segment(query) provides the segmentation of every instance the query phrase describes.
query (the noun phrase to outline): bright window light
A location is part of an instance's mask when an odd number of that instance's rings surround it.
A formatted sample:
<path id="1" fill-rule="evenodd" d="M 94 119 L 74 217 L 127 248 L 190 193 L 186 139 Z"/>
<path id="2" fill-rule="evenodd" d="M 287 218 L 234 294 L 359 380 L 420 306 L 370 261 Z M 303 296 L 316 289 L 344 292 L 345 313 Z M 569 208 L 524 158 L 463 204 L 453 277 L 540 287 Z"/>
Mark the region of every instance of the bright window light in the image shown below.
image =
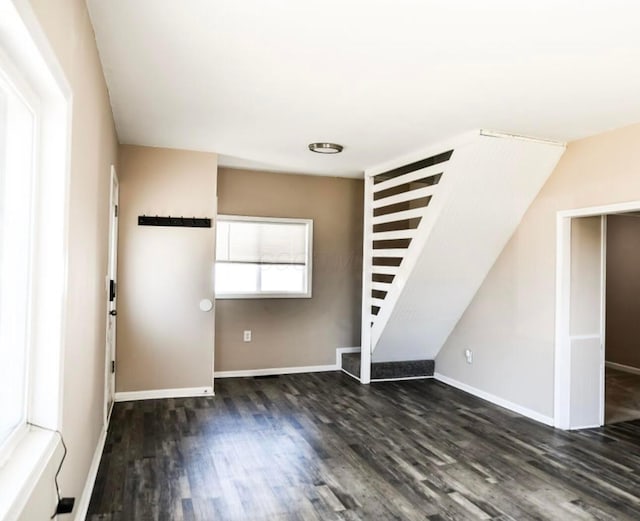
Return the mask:
<path id="1" fill-rule="evenodd" d="M 282 265 L 276 264 L 274 265 L 264 265 L 260 266 L 261 282 L 261 290 L 268 292 L 276 292 L 303 293 L 305 288 L 305 275 L 306 267 L 297 265 Z"/>
<path id="2" fill-rule="evenodd" d="M 259 266 L 255 264 L 236 264 L 223 262 L 225 263 L 216 263 L 216 294 L 242 293 L 245 294 L 257 293 L 259 290 L 258 282 L 259 272 Z"/>
<path id="3" fill-rule="evenodd" d="M 229 216 L 218 216 L 216 230 L 216 298 L 311 298 L 312 252 L 312 220 Z"/>
<path id="4" fill-rule="evenodd" d="M 68 176 L 69 172 L 72 92 L 61 67 L 48 45 L 29 2 L 0 0 L 0 484 L 0 519 L 15 519 L 30 498 L 27 492 L 33 489 L 35 477 L 41 475 L 54 458 L 54 450 L 61 443 L 54 431 L 62 429 L 62 358 L 64 342 L 63 326 L 66 306 Z"/>
<path id="5" fill-rule="evenodd" d="M 27 382 L 27 368 L 29 349 L 29 320 L 32 224 L 35 128 L 33 110 L 1 69 L 0 72 L 0 405 L 0 448 L 7 443 L 14 433 L 26 423 Z"/>

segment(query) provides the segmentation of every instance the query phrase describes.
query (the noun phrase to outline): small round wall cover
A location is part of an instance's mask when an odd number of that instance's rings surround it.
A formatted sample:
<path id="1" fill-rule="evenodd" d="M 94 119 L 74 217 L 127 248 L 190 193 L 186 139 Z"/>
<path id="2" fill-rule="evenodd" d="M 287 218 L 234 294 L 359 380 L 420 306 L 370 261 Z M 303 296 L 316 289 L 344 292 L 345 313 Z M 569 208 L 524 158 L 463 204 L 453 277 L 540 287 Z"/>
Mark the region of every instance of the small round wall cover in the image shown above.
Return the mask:
<path id="1" fill-rule="evenodd" d="M 211 311 L 213 307 L 213 302 L 209 299 L 202 299 L 199 304 L 200 310 L 201 310 L 205 312 Z"/>

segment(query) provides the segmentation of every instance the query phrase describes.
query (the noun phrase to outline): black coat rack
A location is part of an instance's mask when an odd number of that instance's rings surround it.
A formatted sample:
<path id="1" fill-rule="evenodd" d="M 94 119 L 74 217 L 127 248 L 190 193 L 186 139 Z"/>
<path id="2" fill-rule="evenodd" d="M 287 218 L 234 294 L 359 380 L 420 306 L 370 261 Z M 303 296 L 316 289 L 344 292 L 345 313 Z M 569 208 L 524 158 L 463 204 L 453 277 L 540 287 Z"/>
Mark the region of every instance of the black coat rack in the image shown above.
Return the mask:
<path id="1" fill-rule="evenodd" d="M 151 216 L 143 215 L 138 217 L 138 225 L 145 226 L 159 226 L 186 227 L 209 228 L 211 227 L 211 219 L 209 218 L 184 217 L 162 216 Z"/>

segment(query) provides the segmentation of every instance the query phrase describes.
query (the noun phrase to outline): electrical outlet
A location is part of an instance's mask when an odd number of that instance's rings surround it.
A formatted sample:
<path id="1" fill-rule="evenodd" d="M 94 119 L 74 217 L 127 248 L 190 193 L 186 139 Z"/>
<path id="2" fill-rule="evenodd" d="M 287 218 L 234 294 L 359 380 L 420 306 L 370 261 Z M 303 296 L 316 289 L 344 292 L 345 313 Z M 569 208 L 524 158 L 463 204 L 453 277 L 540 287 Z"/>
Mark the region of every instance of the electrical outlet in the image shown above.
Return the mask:
<path id="1" fill-rule="evenodd" d="M 244 342 L 251 342 L 252 340 L 252 331 L 250 330 L 245 330 L 243 334 L 243 338 Z"/>
<path id="2" fill-rule="evenodd" d="M 473 362 L 473 353 L 470 349 L 466 349 L 464 353 L 466 360 L 468 364 L 472 364 Z"/>

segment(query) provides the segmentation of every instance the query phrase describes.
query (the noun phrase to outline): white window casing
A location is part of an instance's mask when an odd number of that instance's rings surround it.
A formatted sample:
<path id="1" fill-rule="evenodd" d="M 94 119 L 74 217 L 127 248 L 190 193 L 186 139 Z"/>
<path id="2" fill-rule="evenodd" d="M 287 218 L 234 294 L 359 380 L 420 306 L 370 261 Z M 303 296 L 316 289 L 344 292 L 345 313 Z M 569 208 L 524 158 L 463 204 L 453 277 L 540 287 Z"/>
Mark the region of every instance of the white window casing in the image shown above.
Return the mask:
<path id="1" fill-rule="evenodd" d="M 66 301 L 68 184 L 70 159 L 72 93 L 63 72 L 27 0 L 0 0 L 0 93 L 0 128 L 0 274 L 0 358 L 11 358 L 11 377 L 15 383 L 10 394 L 5 390 L 0 402 L 4 408 L 9 399 L 15 405 L 5 426 L 5 437 L 0 420 L 0 519 L 14 520 L 22 510 L 43 470 L 55 455 L 60 440 L 55 430 L 62 430 L 62 382 L 64 351 L 64 324 Z"/>
<path id="2" fill-rule="evenodd" d="M 280 298 L 310 298 L 312 294 L 312 265 L 313 221 L 308 219 L 272 218 L 224 215 L 219 215 L 216 224 L 216 299 Z"/>

